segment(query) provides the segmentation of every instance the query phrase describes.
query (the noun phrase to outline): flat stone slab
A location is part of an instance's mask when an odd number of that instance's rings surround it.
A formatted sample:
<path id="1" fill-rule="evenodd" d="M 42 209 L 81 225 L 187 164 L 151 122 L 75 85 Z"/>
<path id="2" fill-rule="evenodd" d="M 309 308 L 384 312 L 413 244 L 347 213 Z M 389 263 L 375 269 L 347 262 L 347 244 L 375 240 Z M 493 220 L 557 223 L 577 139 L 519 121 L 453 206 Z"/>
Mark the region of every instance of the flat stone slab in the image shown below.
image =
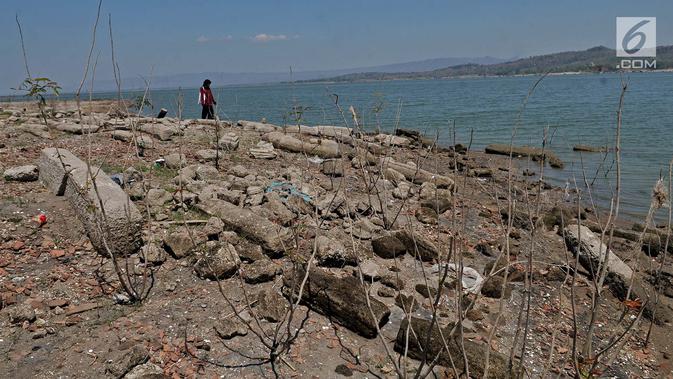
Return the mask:
<path id="1" fill-rule="evenodd" d="M 142 246 L 141 233 L 142 215 L 124 191 L 104 172 L 97 167 L 92 166 L 89 170 L 84 162 L 67 150 L 54 148 L 45 148 L 41 154 L 39 164 L 39 179 L 51 192 L 58 196 L 66 196 L 74 208 L 78 218 L 82 223 L 93 245 L 100 254 L 108 256 L 108 250 L 117 255 L 128 255 L 136 252 Z"/>

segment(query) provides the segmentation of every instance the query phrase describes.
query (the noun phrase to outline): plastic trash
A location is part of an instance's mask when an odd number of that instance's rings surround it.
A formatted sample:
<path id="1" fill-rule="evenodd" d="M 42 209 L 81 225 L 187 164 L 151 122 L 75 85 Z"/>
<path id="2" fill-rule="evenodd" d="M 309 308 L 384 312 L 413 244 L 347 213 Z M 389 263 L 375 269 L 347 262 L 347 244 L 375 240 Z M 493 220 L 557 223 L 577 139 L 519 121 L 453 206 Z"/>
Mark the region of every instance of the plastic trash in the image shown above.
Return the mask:
<path id="1" fill-rule="evenodd" d="M 482 276 L 476 270 L 472 268 L 467 266 L 463 266 L 462 283 L 462 287 L 468 292 L 475 294 L 479 293 L 481 289 L 484 280 Z M 432 272 L 438 274 L 443 274 L 442 270 L 445 266 L 449 271 L 449 273 L 447 273 L 453 277 L 458 277 L 458 272 L 457 274 L 458 266 L 450 262 L 449 264 L 441 266 L 441 270 L 439 264 L 432 265 Z"/>
<path id="2" fill-rule="evenodd" d="M 293 184 L 288 182 L 278 181 L 274 181 L 266 188 L 265 192 L 278 192 L 281 196 L 282 200 L 286 200 L 287 197 L 292 196 L 296 196 L 300 197 L 305 201 L 310 203 L 312 200 L 311 196 L 301 191 Z"/>
<path id="3" fill-rule="evenodd" d="M 46 214 L 42 213 L 40 213 L 37 217 L 36 219 L 39 226 L 45 225 L 47 221 L 47 217 Z"/>
<path id="4" fill-rule="evenodd" d="M 110 176 L 110 178 L 117 184 L 121 187 L 123 188 L 124 186 L 124 178 L 122 174 L 117 173 Z"/>

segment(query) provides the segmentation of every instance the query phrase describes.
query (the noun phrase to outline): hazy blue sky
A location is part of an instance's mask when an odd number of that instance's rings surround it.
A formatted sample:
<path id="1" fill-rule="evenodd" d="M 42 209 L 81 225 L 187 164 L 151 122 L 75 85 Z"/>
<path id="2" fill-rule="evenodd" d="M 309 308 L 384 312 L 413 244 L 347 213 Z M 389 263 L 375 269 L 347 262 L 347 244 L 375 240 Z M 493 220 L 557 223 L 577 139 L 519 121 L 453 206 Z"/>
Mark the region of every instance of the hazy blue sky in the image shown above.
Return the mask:
<path id="1" fill-rule="evenodd" d="M 119 64 L 124 78 L 148 74 L 152 65 L 156 75 L 179 73 L 214 72 L 271 72 L 286 71 L 290 65 L 296 70 L 308 70 L 358 67 L 442 57 L 496 56 L 505 57 L 525 56 L 604 45 L 614 48 L 615 16 L 657 16 L 658 45 L 673 44 L 673 4 L 669 1 L 514 1 L 356 0 L 317 1 L 248 0 L 244 1 L 108 0 L 103 3 L 96 50 L 100 54 L 97 78 L 111 78 L 107 16 L 111 13 Z M 24 76 L 19 40 L 14 16 L 17 12 L 22 22 L 32 73 L 48 76 L 65 84 L 78 82 L 87 55 L 97 2 L 80 0 L 59 1 L 47 0 L 2 0 L 0 19 L 0 94 L 18 84 Z"/>

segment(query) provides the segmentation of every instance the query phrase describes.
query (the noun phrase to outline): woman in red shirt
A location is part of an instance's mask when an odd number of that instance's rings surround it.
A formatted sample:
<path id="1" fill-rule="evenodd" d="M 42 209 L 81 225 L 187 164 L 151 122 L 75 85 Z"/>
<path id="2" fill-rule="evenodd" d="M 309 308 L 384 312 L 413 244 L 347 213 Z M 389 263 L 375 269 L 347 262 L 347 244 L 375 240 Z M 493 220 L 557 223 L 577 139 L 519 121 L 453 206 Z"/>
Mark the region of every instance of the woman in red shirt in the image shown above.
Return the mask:
<path id="1" fill-rule="evenodd" d="M 203 84 L 199 91 L 199 102 L 202 106 L 202 119 L 214 119 L 214 110 L 213 105 L 217 105 L 210 88 L 211 80 L 206 79 Z"/>

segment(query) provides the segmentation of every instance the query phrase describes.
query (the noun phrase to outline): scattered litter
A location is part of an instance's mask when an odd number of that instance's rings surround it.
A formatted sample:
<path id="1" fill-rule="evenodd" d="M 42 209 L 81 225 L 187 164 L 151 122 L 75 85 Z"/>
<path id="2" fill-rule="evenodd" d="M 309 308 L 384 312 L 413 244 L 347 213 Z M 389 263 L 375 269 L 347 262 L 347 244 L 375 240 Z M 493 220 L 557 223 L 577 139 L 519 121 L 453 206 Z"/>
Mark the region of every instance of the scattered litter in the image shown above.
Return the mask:
<path id="1" fill-rule="evenodd" d="M 39 226 L 40 226 L 44 225 L 47 221 L 47 217 L 46 214 L 41 212 L 38 216 L 37 214 L 36 220 Z"/>
<path id="2" fill-rule="evenodd" d="M 312 202 L 312 197 L 309 195 L 299 190 L 294 184 L 286 182 L 277 181 L 273 181 L 265 190 L 266 193 L 274 192 L 278 192 L 281 196 L 282 200 L 286 200 L 287 196 L 296 196 L 301 197 L 304 201 L 308 202 Z"/>
<path id="3" fill-rule="evenodd" d="M 474 269 L 467 266 L 463 266 L 462 283 L 463 288 L 469 292 L 475 294 L 479 293 L 481 289 L 482 284 L 484 280 L 482 276 Z M 457 278 L 457 267 L 454 263 L 450 263 L 446 266 L 449 271 L 449 275 Z M 435 264 L 432 268 L 432 272 L 436 274 L 440 274 L 440 264 Z"/>
<path id="4" fill-rule="evenodd" d="M 154 164 L 155 168 L 159 168 L 164 166 L 165 164 L 165 160 L 164 158 L 160 158 L 156 160 L 155 159 Z"/>
<path id="5" fill-rule="evenodd" d="M 319 165 L 323 163 L 324 161 L 325 160 L 317 156 L 312 156 L 314 157 L 308 158 L 308 161 L 313 164 Z"/>
<path id="6" fill-rule="evenodd" d="M 118 173 L 115 174 L 111 175 L 110 174 L 110 178 L 118 185 L 123 188 L 124 186 L 124 177 L 122 174 Z"/>

